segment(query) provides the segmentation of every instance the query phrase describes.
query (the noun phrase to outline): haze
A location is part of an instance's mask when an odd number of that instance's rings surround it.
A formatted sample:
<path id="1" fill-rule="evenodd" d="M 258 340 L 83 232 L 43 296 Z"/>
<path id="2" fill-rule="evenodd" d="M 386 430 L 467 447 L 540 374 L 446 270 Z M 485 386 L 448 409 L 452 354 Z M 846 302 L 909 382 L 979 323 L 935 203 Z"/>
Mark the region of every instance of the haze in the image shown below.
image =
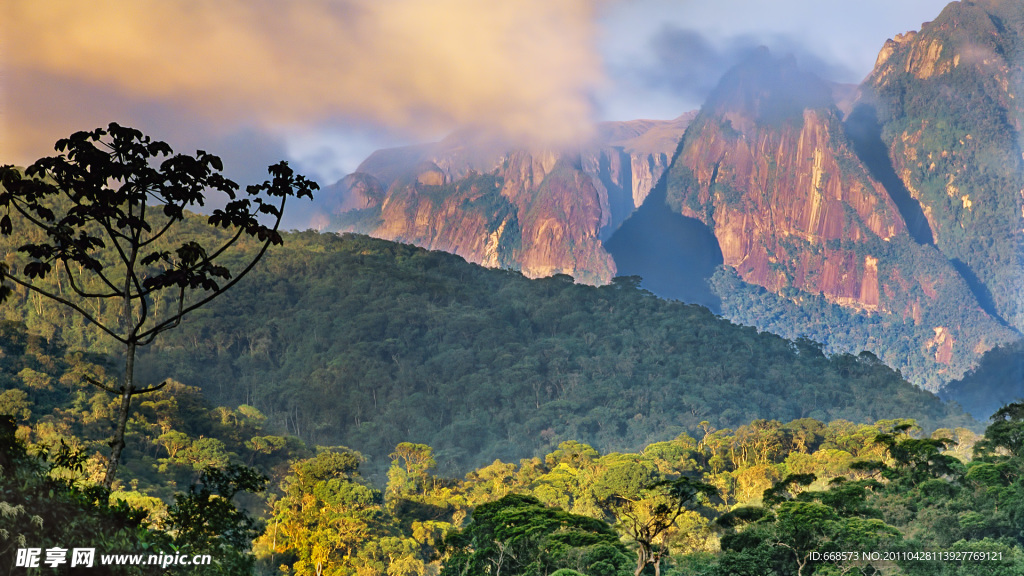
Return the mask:
<path id="1" fill-rule="evenodd" d="M 724 69 L 759 45 L 794 54 L 807 67 L 835 81 L 857 82 L 869 71 L 884 40 L 935 17 L 946 2 L 932 0 L 851 2 L 790 0 L 769 3 L 735 0 L 711 3 L 682 0 L 511 0 L 503 3 L 468 0 L 223 0 L 218 2 L 131 0 L 93 2 L 8 0 L 4 14 L 0 161 L 23 165 L 51 152 L 55 139 L 114 121 L 133 125 L 185 152 L 202 148 L 223 156 L 230 175 L 245 183 L 263 179 L 262 168 L 282 157 L 325 184 L 351 171 L 372 149 L 440 137 L 456 128 L 475 127 L 514 141 L 556 145 L 586 136 L 595 120 L 673 117 L 696 107 Z"/>

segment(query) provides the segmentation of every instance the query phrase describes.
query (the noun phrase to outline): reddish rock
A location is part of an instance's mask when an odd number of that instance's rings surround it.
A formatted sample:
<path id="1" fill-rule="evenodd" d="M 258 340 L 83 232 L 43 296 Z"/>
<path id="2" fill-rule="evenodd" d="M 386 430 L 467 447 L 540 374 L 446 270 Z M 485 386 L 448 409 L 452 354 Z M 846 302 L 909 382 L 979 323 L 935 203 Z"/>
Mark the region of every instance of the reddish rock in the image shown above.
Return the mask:
<path id="1" fill-rule="evenodd" d="M 344 200 L 337 203 L 335 230 L 365 232 L 373 236 L 451 252 L 479 264 L 520 270 L 530 277 L 570 274 L 580 281 L 595 284 L 608 283 L 615 274 L 615 264 L 601 243 L 644 201 L 669 164 L 671 156 L 692 116 L 687 115 L 671 121 L 642 120 L 599 124 L 596 138 L 574 150 L 509 150 L 496 143 L 465 134 L 455 135 L 439 143 L 375 152 L 356 172 L 334 188 L 344 193 Z M 360 182 L 382 183 L 387 192 Z"/>
<path id="2" fill-rule="evenodd" d="M 897 209 L 881 185 L 867 177 L 845 140 L 837 113 L 827 110 L 804 110 L 798 123 L 764 126 L 740 112 L 731 112 L 725 121 L 705 119 L 701 130 L 686 143 L 676 163 L 694 173 L 696 183 L 678 199 L 682 214 L 700 219 L 712 227 L 721 247 L 725 264 L 735 267 L 745 281 L 776 291 L 789 286 L 811 293 L 820 293 L 833 301 L 854 307 L 874 309 L 880 305 L 877 255 L 858 256 L 854 248 L 829 247 L 839 242 L 860 243 L 872 237 L 887 240 L 904 231 L 904 225 Z M 735 125 L 745 126 L 745 131 L 736 131 Z"/>

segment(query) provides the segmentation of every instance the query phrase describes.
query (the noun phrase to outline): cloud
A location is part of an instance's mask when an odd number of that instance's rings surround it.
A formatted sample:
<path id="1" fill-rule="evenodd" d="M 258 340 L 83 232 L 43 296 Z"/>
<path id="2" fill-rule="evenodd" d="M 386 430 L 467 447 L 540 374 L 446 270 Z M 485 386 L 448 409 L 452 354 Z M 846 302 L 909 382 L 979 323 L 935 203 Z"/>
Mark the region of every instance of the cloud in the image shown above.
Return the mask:
<path id="1" fill-rule="evenodd" d="M 6 77 L 23 79 L 7 88 L 9 103 L 33 102 L 31 113 L 8 106 L 5 121 L 25 130 L 52 117 L 77 117 L 91 110 L 111 110 L 111 101 L 124 104 L 120 109 L 160 108 L 194 116 L 214 127 L 249 125 L 269 130 L 283 130 L 348 119 L 421 134 L 434 134 L 464 126 L 491 128 L 508 137 L 557 141 L 573 138 L 587 130 L 593 117 L 590 94 L 603 80 L 600 59 L 595 48 L 595 4 L 589 0 L 507 0 L 499 3 L 474 0 L 183 0 L 172 2 L 152 0 L 47 0 L 10 0 L 5 11 Z M 44 83 L 64 89 L 64 96 L 48 91 Z"/>
<path id="2" fill-rule="evenodd" d="M 738 63 L 752 56 L 763 45 L 778 55 L 793 55 L 802 68 L 827 79 L 848 77 L 851 73 L 843 64 L 823 60 L 799 40 L 786 35 L 743 34 L 716 40 L 697 30 L 666 25 L 650 39 L 649 57 L 642 65 L 619 66 L 616 73 L 630 78 L 630 82 L 651 90 L 668 92 L 680 99 L 692 102 L 701 102 L 716 85 L 724 73 Z"/>
<path id="3" fill-rule="evenodd" d="M 717 83 L 726 70 L 755 52 L 759 44 L 753 37 L 743 36 L 732 38 L 723 46 L 717 45 L 699 31 L 665 26 L 650 41 L 653 64 L 636 71 L 644 82 L 652 88 L 672 91 L 683 97 L 702 99 Z"/>
<path id="4" fill-rule="evenodd" d="M 0 162 L 25 165 L 44 155 L 52 155 L 54 143 L 75 131 L 103 127 L 112 121 L 135 127 L 157 139 L 167 141 L 176 152 L 193 153 L 199 148 L 223 157 L 227 176 L 243 184 L 260 182 L 268 178 L 266 167 L 288 157 L 285 140 L 269 132 L 236 124 L 221 126 L 198 120 L 184 110 L 160 102 L 140 101 L 110 93 L 98 86 L 49 74 L 22 71 L 18 74 L 9 74 L 6 83 L 7 101 Z"/>

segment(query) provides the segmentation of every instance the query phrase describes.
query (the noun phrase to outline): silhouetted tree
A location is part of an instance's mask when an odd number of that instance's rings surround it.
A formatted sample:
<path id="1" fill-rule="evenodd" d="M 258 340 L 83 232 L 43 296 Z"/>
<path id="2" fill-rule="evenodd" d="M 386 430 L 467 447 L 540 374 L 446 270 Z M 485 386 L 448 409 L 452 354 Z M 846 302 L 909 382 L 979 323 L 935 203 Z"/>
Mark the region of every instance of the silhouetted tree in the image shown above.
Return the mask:
<path id="1" fill-rule="evenodd" d="M 0 264 L 0 279 L 69 307 L 125 347 L 125 365 L 120 384 L 113 386 L 91 379 L 90 383 L 120 397 L 111 451 L 103 484 L 109 488 L 114 482 L 133 396 L 159 389 L 163 384 L 139 387 L 134 378 L 136 349 L 149 344 L 161 333 L 178 325 L 183 317 L 229 289 L 254 267 L 271 244 L 283 243 L 278 230 L 288 196 L 309 197 L 318 186 L 293 172 L 284 161 L 268 168 L 272 180 L 246 188 L 246 197 L 236 198 L 237 184 L 221 175 L 222 160 L 201 150 L 194 156 L 175 154 L 167 143 L 153 140 L 139 131 L 113 123 L 106 129 L 78 132 L 55 144 L 60 156 L 41 158 L 23 172 L 11 166 L 0 167 L 0 234 L 18 234 L 29 241 L 17 249 L 25 256 Z M 195 225 L 185 211 L 192 206 L 203 206 L 208 192 L 225 193 L 229 200 L 206 219 L 209 225 L 220 230 L 218 246 L 202 246 L 187 231 Z M 239 241 L 248 236 L 262 244 L 241 258 Z M 11 286 L 0 286 L 0 300 L 11 295 Z M 42 281 L 54 275 L 57 287 Z"/>

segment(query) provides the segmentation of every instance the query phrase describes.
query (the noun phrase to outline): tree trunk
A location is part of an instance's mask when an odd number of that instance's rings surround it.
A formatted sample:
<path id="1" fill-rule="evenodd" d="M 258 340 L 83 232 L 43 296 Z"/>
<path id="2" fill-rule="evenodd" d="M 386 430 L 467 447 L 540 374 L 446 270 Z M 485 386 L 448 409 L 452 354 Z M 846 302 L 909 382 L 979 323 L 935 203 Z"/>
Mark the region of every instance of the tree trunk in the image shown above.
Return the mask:
<path id="1" fill-rule="evenodd" d="M 136 346 L 134 342 L 130 342 L 127 346 L 125 372 L 115 430 L 114 437 L 111 443 L 111 451 L 105 476 L 102 485 L 110 491 L 115 480 L 120 457 L 125 444 L 125 437 L 126 427 L 130 412 L 131 399 L 134 393 L 133 375 Z"/>
<path id="2" fill-rule="evenodd" d="M 650 553 L 648 547 L 644 543 L 640 542 L 638 553 L 637 567 L 634 573 L 634 576 L 640 576 L 646 566 L 650 561 Z"/>

